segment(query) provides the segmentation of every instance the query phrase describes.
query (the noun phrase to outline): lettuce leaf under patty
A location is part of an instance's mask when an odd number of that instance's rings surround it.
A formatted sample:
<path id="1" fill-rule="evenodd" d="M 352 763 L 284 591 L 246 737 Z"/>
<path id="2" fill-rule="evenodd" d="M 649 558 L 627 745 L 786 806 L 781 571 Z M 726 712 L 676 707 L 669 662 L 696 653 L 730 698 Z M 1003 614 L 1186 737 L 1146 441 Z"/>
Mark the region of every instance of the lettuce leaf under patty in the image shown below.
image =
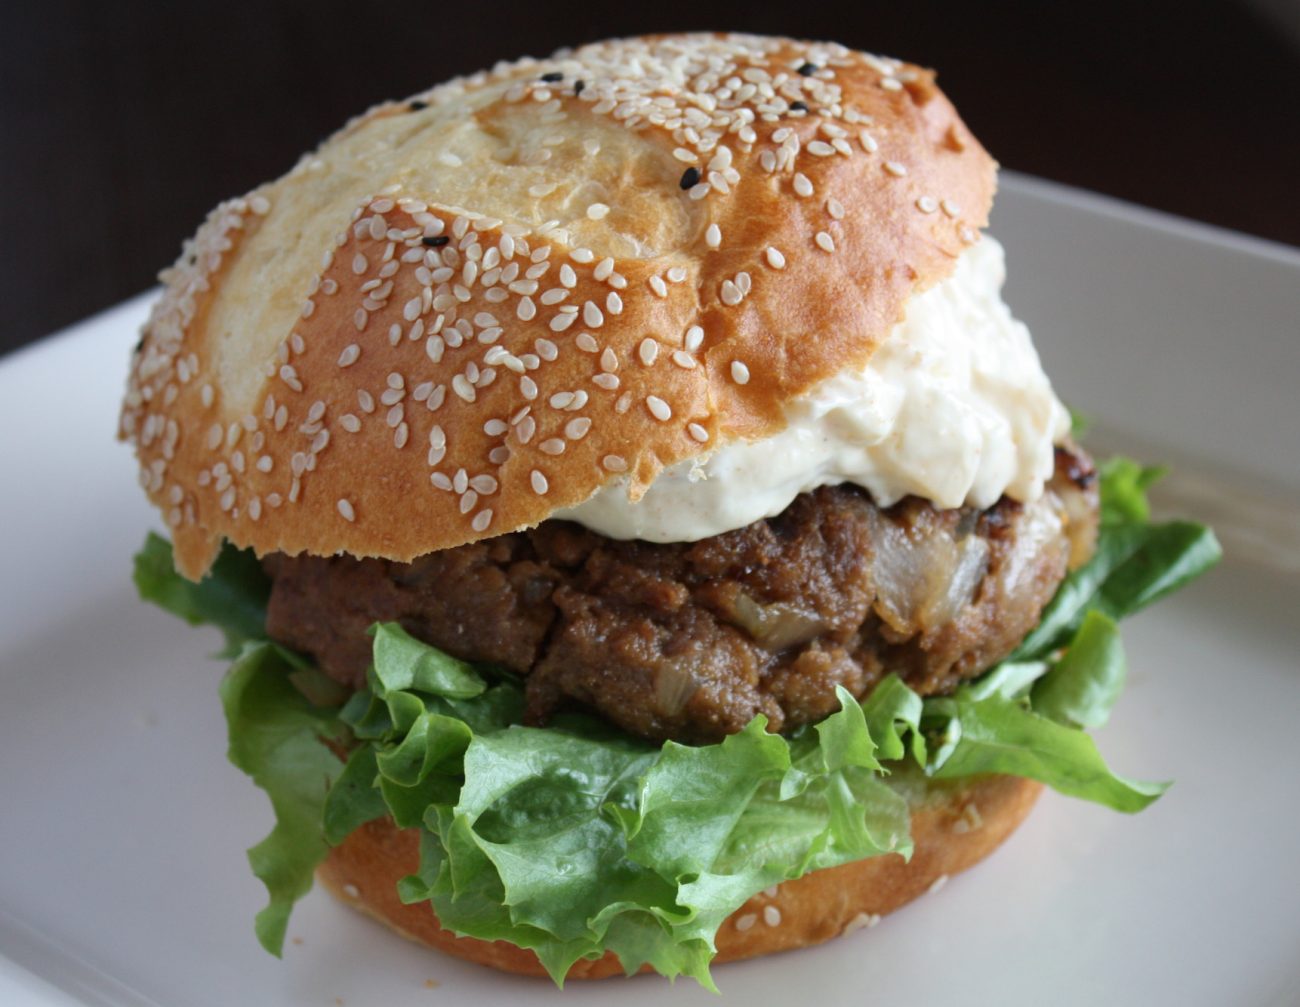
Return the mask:
<path id="1" fill-rule="evenodd" d="M 309 889 L 314 869 L 355 827 L 384 816 L 422 832 L 420 870 L 399 885 L 405 902 L 429 902 L 444 926 L 459 933 L 531 947 L 558 984 L 574 961 L 613 951 L 629 973 L 646 964 L 667 976 L 690 975 L 709 988 L 714 936 L 723 920 L 759 890 L 815 870 L 881 854 L 911 855 L 908 799 L 920 774 L 943 780 L 999 772 L 1034 778 L 1062 792 L 1131 813 L 1149 805 L 1167 785 L 1135 782 L 1112 773 L 1083 729 L 1102 725 L 1123 684 L 1124 658 L 1115 623 L 1210 568 L 1220 555 L 1211 531 L 1187 522 L 1150 523 L 1145 491 L 1160 472 L 1118 459 L 1102 467 L 1102 525 L 1095 557 L 1063 583 L 1040 624 L 1009 659 L 948 697 L 922 698 L 891 674 L 860 702 L 841 689 L 839 712 L 787 735 L 769 734 L 762 716 L 716 745 L 653 744 L 628 736 L 591 717 L 568 715 L 541 729 L 522 725 L 523 693 L 519 682 L 427 647 L 394 624 L 377 624 L 369 684 L 346 699 L 303 659 L 264 639 L 266 581 L 252 556 L 227 548 L 209 576 L 196 586 L 174 574 L 166 541 L 151 535 L 135 566 L 140 594 L 192 623 L 207 622 L 223 630 L 234 663 L 222 686 L 233 761 L 270 795 L 278 824 L 250 853 L 250 862 L 271 896 L 256 925 L 263 946 L 279 955 L 292 902 Z"/>

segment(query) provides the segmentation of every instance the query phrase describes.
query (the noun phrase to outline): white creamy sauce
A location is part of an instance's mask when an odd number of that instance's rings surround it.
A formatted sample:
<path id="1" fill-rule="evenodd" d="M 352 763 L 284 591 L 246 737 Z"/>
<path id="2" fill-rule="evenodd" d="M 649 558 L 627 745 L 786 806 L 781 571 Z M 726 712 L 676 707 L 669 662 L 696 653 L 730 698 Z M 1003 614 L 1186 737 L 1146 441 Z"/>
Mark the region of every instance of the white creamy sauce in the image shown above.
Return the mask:
<path id="1" fill-rule="evenodd" d="M 727 443 L 706 456 L 665 469 L 636 504 L 628 501 L 626 479 L 608 484 L 580 506 L 556 514 L 610 537 L 658 542 L 696 541 L 782 512 L 798 494 L 826 484 L 853 483 L 864 487 L 882 507 L 912 493 L 947 509 L 965 504 L 986 509 L 1004 494 L 1023 503 L 1037 499 L 1054 470 L 1053 449 L 1069 431 L 1069 415 L 1052 391 L 1025 325 L 1014 318 L 999 294 L 1005 277 L 1003 247 L 987 236 L 963 253 L 951 277 L 909 301 L 906 314 L 862 371 L 838 374 L 787 407 L 788 427 L 767 439 Z"/>

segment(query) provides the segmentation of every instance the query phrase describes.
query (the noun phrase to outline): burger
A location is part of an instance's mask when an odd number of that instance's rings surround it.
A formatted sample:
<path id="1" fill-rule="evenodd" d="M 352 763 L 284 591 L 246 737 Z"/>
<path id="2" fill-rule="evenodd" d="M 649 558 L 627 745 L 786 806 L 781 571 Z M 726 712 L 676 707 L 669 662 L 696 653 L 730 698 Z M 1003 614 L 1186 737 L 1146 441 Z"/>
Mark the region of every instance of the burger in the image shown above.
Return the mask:
<path id="1" fill-rule="evenodd" d="M 140 593 L 190 621 L 220 626 L 232 665 L 221 687 L 233 761 L 269 794 L 278 824 L 249 855 L 271 898 L 255 924 L 261 943 L 278 954 L 293 903 L 314 881 L 413 939 L 497 968 L 564 979 L 649 970 L 711 982 L 709 964 L 816 943 L 864 927 L 988 855 L 1026 816 L 1042 786 L 1133 813 L 1164 789 L 1114 775 L 1090 741 L 1124 683 L 1117 622 L 1209 567 L 1219 554 L 1211 532 L 1190 522 L 1152 523 L 1143 491 L 1158 472 L 1121 459 L 1097 466 L 1076 442 L 1026 331 L 1000 299 L 1004 255 L 985 227 L 997 168 L 923 68 L 825 43 L 712 33 L 623 39 L 498 66 L 362 114 L 279 179 L 218 207 L 185 245 L 135 349 L 120 426 L 171 537 L 151 536 L 135 563 Z"/>

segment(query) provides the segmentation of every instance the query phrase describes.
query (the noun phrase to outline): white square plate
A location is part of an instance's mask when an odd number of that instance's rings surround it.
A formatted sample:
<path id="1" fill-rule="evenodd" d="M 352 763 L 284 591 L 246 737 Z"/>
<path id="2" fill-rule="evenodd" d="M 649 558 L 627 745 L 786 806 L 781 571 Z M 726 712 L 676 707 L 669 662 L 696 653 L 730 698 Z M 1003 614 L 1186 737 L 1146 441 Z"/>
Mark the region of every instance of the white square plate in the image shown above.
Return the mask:
<path id="1" fill-rule="evenodd" d="M 1293 727 L 1300 708 L 1300 560 L 1300 398 L 1300 253 L 1014 176 L 1005 181 L 993 227 L 1009 249 L 1009 302 L 1030 325 L 1062 396 L 1100 418 L 1105 445 L 1155 447 L 1149 454 L 1183 463 L 1172 485 L 1183 509 L 1216 520 L 1230 557 L 1217 573 L 1126 626 L 1131 684 L 1099 746 L 1121 773 L 1179 781 L 1157 805 L 1134 819 L 1048 794 L 1025 827 L 986 863 L 874 929 L 803 952 L 718 969 L 725 1000 L 762 1006 L 812 994 L 831 1004 L 1273 1004 L 1300 1002 L 1299 748 Z M 0 517 L 0 1003 L 53 1005 L 436 1004 L 657 1003 L 670 993 L 655 977 L 568 988 L 502 976 L 412 947 L 317 893 L 298 907 L 283 962 L 264 955 L 253 938 L 252 917 L 264 898 L 242 855 L 270 826 L 266 800 L 228 763 L 216 686 L 222 667 L 203 658 L 219 641 L 135 600 L 130 557 L 155 519 L 136 486 L 130 452 L 111 441 L 129 350 L 149 301 L 144 295 L 0 362 Z M 682 1006 L 717 1001 L 683 981 L 670 994 Z"/>

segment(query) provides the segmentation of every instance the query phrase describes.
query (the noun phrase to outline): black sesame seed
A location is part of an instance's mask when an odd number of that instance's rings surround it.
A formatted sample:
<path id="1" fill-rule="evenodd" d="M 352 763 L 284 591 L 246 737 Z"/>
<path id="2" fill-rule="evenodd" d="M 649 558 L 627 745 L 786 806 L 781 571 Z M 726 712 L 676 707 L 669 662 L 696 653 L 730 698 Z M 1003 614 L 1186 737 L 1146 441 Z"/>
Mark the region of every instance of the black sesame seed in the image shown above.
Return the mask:
<path id="1" fill-rule="evenodd" d="M 682 190 L 687 190 L 699 183 L 701 177 L 700 172 L 697 167 L 689 167 L 684 172 L 680 181 L 680 186 Z"/>
<path id="2" fill-rule="evenodd" d="M 540 81 L 548 83 L 556 83 L 563 80 L 563 74 L 560 72 L 549 72 L 540 76 Z"/>
<path id="3" fill-rule="evenodd" d="M 408 109 L 413 112 L 422 110 L 428 107 L 428 103 L 421 100 L 412 100 L 408 105 Z"/>
<path id="4" fill-rule="evenodd" d="M 426 236 L 421 239 L 423 245 L 430 247 L 440 247 L 449 243 L 449 237 L 445 235 L 437 236 Z"/>
<path id="5" fill-rule="evenodd" d="M 807 77 L 811 76 L 820 69 L 818 66 L 809 62 L 805 62 L 797 69 L 797 73 L 803 76 Z"/>
<path id="6" fill-rule="evenodd" d="M 792 102 L 789 107 L 791 111 L 795 111 L 808 112 L 808 105 L 801 100 L 797 100 Z"/>
<path id="7" fill-rule="evenodd" d="M 575 96 L 579 95 L 584 90 L 586 85 L 584 80 L 580 79 L 575 81 L 573 88 L 573 92 Z"/>

